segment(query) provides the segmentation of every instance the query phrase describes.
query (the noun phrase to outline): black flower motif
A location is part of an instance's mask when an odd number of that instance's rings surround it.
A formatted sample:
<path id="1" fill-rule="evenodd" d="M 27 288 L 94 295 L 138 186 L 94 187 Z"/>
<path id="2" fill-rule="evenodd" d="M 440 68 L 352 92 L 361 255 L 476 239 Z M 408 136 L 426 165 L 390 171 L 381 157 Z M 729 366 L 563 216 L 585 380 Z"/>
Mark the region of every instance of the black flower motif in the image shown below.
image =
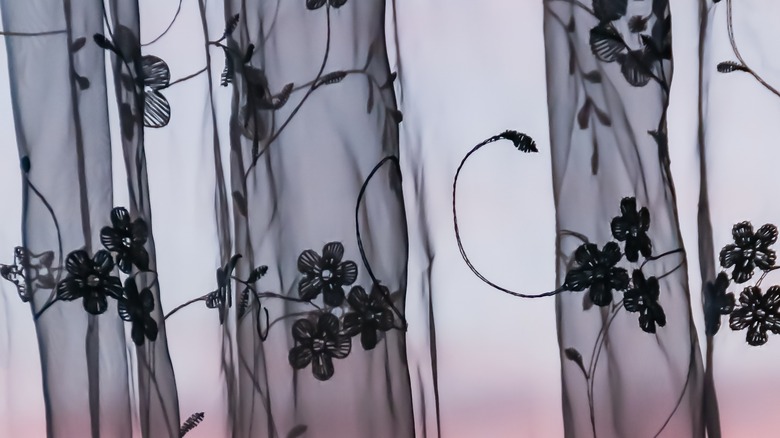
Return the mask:
<path id="1" fill-rule="evenodd" d="M 84 309 L 91 314 L 96 315 L 104 313 L 108 306 L 107 297 L 120 299 L 123 292 L 121 282 L 119 278 L 111 275 L 114 265 L 110 253 L 104 250 L 97 251 L 91 260 L 86 250 L 77 250 L 72 252 L 67 256 L 65 265 L 68 275 L 57 287 L 57 299 L 71 301 L 82 298 Z"/>
<path id="2" fill-rule="evenodd" d="M 15 285 L 18 295 L 23 302 L 28 302 L 31 297 L 27 289 L 27 284 L 30 284 L 32 288 L 49 289 L 54 289 L 56 285 L 53 266 L 54 255 L 53 251 L 46 251 L 36 255 L 24 247 L 19 246 L 14 249 L 14 264 L 10 265 L 0 264 L 0 276 Z"/>
<path id="3" fill-rule="evenodd" d="M 150 288 L 145 288 L 139 292 L 134 278 L 129 278 L 125 281 L 124 288 L 124 297 L 118 301 L 118 313 L 122 319 L 132 323 L 131 333 L 131 337 L 134 343 L 138 346 L 142 346 L 147 338 L 153 342 L 157 339 L 158 329 L 157 323 L 150 314 L 154 309 L 154 298 Z"/>
<path id="4" fill-rule="evenodd" d="M 344 332 L 349 336 L 361 335 L 361 344 L 365 350 L 371 350 L 378 344 L 380 334 L 393 328 L 394 315 L 389 302 L 389 290 L 384 286 L 375 283 L 369 296 L 361 285 L 352 288 L 347 298 L 347 302 L 354 311 L 347 314 L 344 318 Z"/>
<path id="5" fill-rule="evenodd" d="M 322 292 L 325 305 L 339 306 L 343 303 L 345 295 L 343 287 L 353 284 L 356 280 L 358 271 L 357 266 L 353 261 L 342 262 L 345 247 L 339 242 L 330 242 L 323 247 L 322 256 L 310 249 L 300 254 L 298 261 L 298 270 L 304 275 L 299 284 L 299 297 L 305 300 L 313 300 Z"/>
<path id="6" fill-rule="evenodd" d="M 748 329 L 746 339 L 748 344 L 752 346 L 759 346 L 767 343 L 767 330 L 775 334 L 780 334 L 780 293 L 780 286 L 772 286 L 767 290 L 766 294 L 762 294 L 761 289 L 757 287 L 748 287 L 740 294 L 739 305 L 730 315 L 730 326 L 732 330 Z"/>
<path id="7" fill-rule="evenodd" d="M 306 0 L 306 5 L 307 9 L 311 10 L 315 10 L 323 7 L 326 3 L 331 6 L 329 7 L 338 8 L 344 5 L 348 0 Z"/>
<path id="8" fill-rule="evenodd" d="M 732 279 L 737 283 L 744 283 L 752 277 L 755 267 L 765 271 L 774 266 L 776 259 L 776 253 L 768 247 L 777 241 L 778 233 L 777 226 L 770 224 L 765 224 L 754 233 L 751 222 L 746 221 L 734 225 L 732 232 L 735 243 L 727 245 L 720 251 L 720 263 L 722 267 L 729 268 L 733 266 Z"/>
<path id="9" fill-rule="evenodd" d="M 299 319 L 293 324 L 292 335 L 296 345 L 290 350 L 288 358 L 290 364 L 295 370 L 303 369 L 311 363 L 313 375 L 319 380 L 324 381 L 330 379 L 334 373 L 333 358 L 341 359 L 347 357 L 351 349 L 351 338 L 340 331 L 339 320 L 336 316 L 330 313 L 323 313 L 319 317 L 316 325 L 308 319 Z"/>
<path id="10" fill-rule="evenodd" d="M 571 291 L 581 291 L 589 288 L 589 295 L 592 302 L 599 306 L 607 306 L 612 300 L 612 290 L 625 290 L 629 283 L 629 277 L 626 269 L 615 266 L 621 258 L 621 253 L 618 244 L 614 242 L 608 242 L 601 251 L 592 243 L 582 244 L 575 252 L 575 260 L 578 266 L 572 269 L 567 273 L 564 286 Z"/>
<path id="11" fill-rule="evenodd" d="M 658 278 L 652 276 L 646 279 L 641 270 L 638 269 L 633 271 L 633 287 L 626 291 L 623 302 L 626 310 L 630 312 L 640 312 L 639 323 L 641 329 L 648 333 L 656 333 L 656 325 L 663 327 L 666 323 L 666 317 L 663 309 L 658 302 L 659 295 L 660 295 Z"/>
<path id="12" fill-rule="evenodd" d="M 725 293 L 730 283 L 728 276 L 725 272 L 721 272 L 716 278 L 714 282 L 707 282 L 704 289 L 704 306 L 705 332 L 707 336 L 713 336 L 718 332 L 721 325 L 721 316 L 730 314 L 734 308 L 735 304 L 735 297 L 733 293 Z"/>
<path id="13" fill-rule="evenodd" d="M 652 246 L 651 241 L 647 234 L 650 223 L 650 215 L 648 209 L 644 206 L 637 212 L 636 203 L 636 199 L 632 197 L 627 197 L 622 199 L 620 207 L 621 211 L 621 216 L 615 217 L 611 222 L 611 228 L 613 236 L 619 241 L 625 241 L 625 251 L 626 259 L 632 262 L 637 262 L 639 252 L 646 258 L 650 256 L 652 251 Z"/>
<path id="14" fill-rule="evenodd" d="M 117 207 L 111 210 L 111 227 L 103 227 L 100 234 L 101 241 L 105 248 L 116 253 L 116 264 L 122 272 L 129 274 L 133 265 L 143 271 L 148 270 L 149 256 L 144 246 L 149 234 L 147 225 L 143 219 L 138 218 L 131 222 L 129 212 L 124 207 Z"/>

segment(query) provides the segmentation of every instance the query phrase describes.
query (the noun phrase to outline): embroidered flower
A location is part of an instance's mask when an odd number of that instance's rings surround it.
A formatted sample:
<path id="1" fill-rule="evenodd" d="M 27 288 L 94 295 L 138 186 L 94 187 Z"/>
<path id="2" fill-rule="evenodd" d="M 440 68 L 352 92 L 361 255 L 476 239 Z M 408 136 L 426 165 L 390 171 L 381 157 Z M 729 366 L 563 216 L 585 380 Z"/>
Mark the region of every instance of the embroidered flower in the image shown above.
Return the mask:
<path id="1" fill-rule="evenodd" d="M 103 227 L 100 233 L 101 241 L 105 248 L 116 253 L 116 264 L 122 272 L 129 274 L 134 264 L 141 271 L 148 271 L 149 256 L 144 246 L 149 235 L 148 228 L 144 220 L 139 218 L 131 222 L 129 212 L 124 207 L 117 207 L 111 210 L 111 219 L 112 227 Z"/>
<path id="2" fill-rule="evenodd" d="M 757 287 L 748 287 L 740 294 L 739 305 L 730 315 L 730 326 L 732 330 L 740 330 L 748 328 L 746 339 L 748 344 L 752 346 L 759 346 L 767 343 L 767 330 L 780 335 L 780 314 L 778 310 L 780 306 L 780 286 L 772 286 L 767 290 L 766 294 L 762 294 L 761 289 Z"/>
<path id="3" fill-rule="evenodd" d="M 147 338 L 152 342 L 156 340 L 158 332 L 158 327 L 156 322 L 150 314 L 154 309 L 154 298 L 150 288 L 144 288 L 139 292 L 134 278 L 127 278 L 124 284 L 124 297 L 118 301 L 118 313 L 122 319 L 132 323 L 131 333 L 131 337 L 134 343 L 138 346 L 142 346 Z"/>
<path id="4" fill-rule="evenodd" d="M 91 260 L 86 250 L 77 250 L 72 252 L 67 256 L 65 265 L 68 275 L 57 287 L 57 299 L 71 301 L 82 298 L 84 309 L 91 314 L 96 315 L 104 313 L 108 306 L 107 297 L 118 299 L 122 296 L 122 285 L 119 278 L 111 275 L 114 265 L 110 253 L 104 250 L 97 251 Z"/>
<path id="5" fill-rule="evenodd" d="M 327 3 L 334 8 L 338 8 L 344 5 L 348 0 L 306 0 L 306 5 L 307 9 L 311 10 L 315 10 L 320 8 Z"/>
<path id="6" fill-rule="evenodd" d="M 298 261 L 298 270 L 304 275 L 299 284 L 299 297 L 305 300 L 314 300 L 322 291 L 325 305 L 340 306 L 343 302 L 345 296 L 344 287 L 353 284 L 357 277 L 357 265 L 352 261 L 341 262 L 344 254 L 344 246 L 339 242 L 330 242 L 323 247 L 322 256 L 310 249 L 300 254 Z"/>
<path id="7" fill-rule="evenodd" d="M 652 251 L 652 245 L 647 233 L 650 223 L 650 216 L 649 211 L 646 207 L 642 207 L 638 212 L 636 206 L 636 199 L 632 197 L 622 198 L 620 207 L 621 211 L 621 216 L 615 217 L 611 222 L 611 228 L 613 236 L 619 241 L 625 241 L 625 251 L 626 259 L 632 262 L 637 262 L 639 252 L 646 258 L 650 256 Z"/>
<path id="8" fill-rule="evenodd" d="M 384 286 L 376 284 L 372 287 L 370 296 L 361 285 L 352 288 L 347 298 L 347 302 L 354 311 L 346 314 L 344 318 L 344 332 L 349 336 L 361 335 L 361 344 L 365 350 L 371 350 L 378 344 L 380 334 L 393 328 L 394 315 L 389 302 L 389 290 Z"/>
<path id="9" fill-rule="evenodd" d="M 721 325 L 721 316 L 730 314 L 734 308 L 735 304 L 735 297 L 733 293 L 725 293 L 730 283 L 728 276 L 725 272 L 719 273 L 714 282 L 708 281 L 705 286 L 704 291 L 704 306 L 705 332 L 707 336 L 713 336 L 718 332 Z"/>
<path id="10" fill-rule="evenodd" d="M 659 305 L 658 300 L 660 294 L 658 278 L 652 276 L 646 279 L 641 270 L 638 269 L 633 271 L 633 287 L 628 290 L 624 295 L 624 307 L 628 312 L 640 312 L 639 321 L 640 328 L 647 333 L 656 333 L 656 325 L 663 327 L 666 323 L 666 318 L 663 308 Z"/>
<path id="11" fill-rule="evenodd" d="M 313 375 L 319 380 L 324 381 L 330 379 L 334 373 L 333 358 L 343 359 L 351 352 L 351 338 L 340 332 L 339 319 L 331 313 L 323 313 L 319 317 L 316 325 L 308 319 L 299 319 L 293 324 L 292 335 L 296 345 L 290 350 L 288 358 L 290 364 L 295 370 L 303 369 L 311 363 Z"/>
<path id="12" fill-rule="evenodd" d="M 776 253 L 768 247 L 777 241 L 778 233 L 777 226 L 770 224 L 764 224 L 754 235 L 752 224 L 746 221 L 734 225 L 732 232 L 735 243 L 727 245 L 720 251 L 720 263 L 722 267 L 727 268 L 733 267 L 732 278 L 737 283 L 744 283 L 752 277 L 755 267 L 765 271 L 774 266 L 776 259 Z"/>
<path id="13" fill-rule="evenodd" d="M 621 253 L 618 244 L 614 242 L 608 242 L 600 252 L 595 244 L 589 243 L 581 245 L 575 252 L 575 260 L 578 266 L 572 269 L 567 273 L 564 286 L 571 291 L 581 291 L 589 288 L 589 296 L 594 305 L 607 306 L 612 300 L 612 290 L 624 290 L 628 287 L 629 279 L 626 269 L 615 266 L 621 258 Z"/>
<path id="14" fill-rule="evenodd" d="M 28 282 L 32 288 L 49 289 L 54 289 L 56 285 L 53 266 L 54 255 L 53 251 L 46 251 L 36 255 L 24 247 L 19 246 L 14 249 L 14 264 L 9 265 L 0 264 L 0 276 L 15 285 L 18 295 L 23 302 L 28 302 L 31 297 L 27 289 Z"/>

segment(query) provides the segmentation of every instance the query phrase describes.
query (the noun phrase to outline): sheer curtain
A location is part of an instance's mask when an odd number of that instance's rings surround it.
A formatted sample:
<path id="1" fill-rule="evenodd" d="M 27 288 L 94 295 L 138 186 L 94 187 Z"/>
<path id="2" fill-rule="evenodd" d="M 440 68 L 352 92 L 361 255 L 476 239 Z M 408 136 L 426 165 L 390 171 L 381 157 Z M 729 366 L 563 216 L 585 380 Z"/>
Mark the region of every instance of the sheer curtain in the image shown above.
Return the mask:
<path id="1" fill-rule="evenodd" d="M 777 8 L 764 2 L 636 0 L 548 0 L 531 3 L 355 0 L 238 1 L 0 0 L 7 67 L 0 79 L 7 96 L 2 108 L 6 205 L 3 232 L 2 284 L 4 316 L 0 418 L 7 436 L 457 437 L 462 436 L 772 436 L 771 399 L 762 399 L 776 357 L 772 334 L 780 332 L 780 290 L 773 292 L 775 221 L 769 194 L 778 76 L 770 56 Z"/>

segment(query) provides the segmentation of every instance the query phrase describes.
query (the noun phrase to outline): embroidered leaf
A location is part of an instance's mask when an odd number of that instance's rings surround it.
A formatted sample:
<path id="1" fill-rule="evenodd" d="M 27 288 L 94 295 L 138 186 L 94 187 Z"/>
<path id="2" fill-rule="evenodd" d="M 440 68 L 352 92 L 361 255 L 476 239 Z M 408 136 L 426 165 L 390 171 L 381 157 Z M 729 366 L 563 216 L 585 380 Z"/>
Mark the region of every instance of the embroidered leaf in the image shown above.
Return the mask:
<path id="1" fill-rule="evenodd" d="M 98 46 L 106 50 L 109 50 L 116 51 L 116 50 L 112 43 L 106 39 L 104 35 L 97 33 L 93 35 L 93 39 Z"/>
<path id="2" fill-rule="evenodd" d="M 564 352 L 565 356 L 568 360 L 572 361 L 577 364 L 582 371 L 587 377 L 587 373 L 585 369 L 583 364 L 583 360 L 581 354 L 574 348 L 565 348 Z"/>
<path id="3" fill-rule="evenodd" d="M 602 81 L 602 77 L 599 71 L 595 70 L 590 72 L 583 74 L 583 78 L 588 81 L 594 83 L 601 83 Z"/>
<path id="4" fill-rule="evenodd" d="M 185 436 L 189 432 L 195 428 L 204 419 L 205 415 L 203 412 L 198 412 L 193 414 L 181 425 L 179 435 L 180 438 Z"/>
<path id="5" fill-rule="evenodd" d="M 260 279 L 267 273 L 268 267 L 264 265 L 261 266 L 257 267 L 256 267 L 251 273 L 247 281 L 249 283 L 253 283 L 259 280 Z"/>
<path id="6" fill-rule="evenodd" d="M 158 90 L 152 90 L 145 93 L 144 112 L 144 126 L 152 128 L 160 128 L 165 126 L 170 122 L 171 110 L 170 105 L 165 97 Z"/>
<path id="7" fill-rule="evenodd" d="M 319 86 L 333 84 L 341 82 L 347 75 L 347 72 L 343 71 L 335 71 L 322 76 L 315 86 L 314 88 L 321 87 Z"/>
<path id="8" fill-rule="evenodd" d="M 286 438 L 298 438 L 302 436 L 307 431 L 308 427 L 305 425 L 300 424 L 292 428 L 288 433 Z"/>
<path id="9" fill-rule="evenodd" d="M 90 81 L 85 77 L 78 75 L 76 75 L 75 79 L 78 85 L 80 90 L 85 90 L 89 88 L 90 86 Z"/>
<path id="10" fill-rule="evenodd" d="M 71 52 L 75 53 L 85 46 L 86 42 L 86 38 L 85 37 L 81 37 L 73 41 L 70 48 Z"/>
<path id="11" fill-rule="evenodd" d="M 585 129 L 588 127 L 592 105 L 591 101 L 588 97 L 585 101 L 583 105 L 579 111 L 577 115 L 577 119 L 580 129 Z"/>
<path id="12" fill-rule="evenodd" d="M 219 288 L 207 294 L 205 301 L 207 308 L 214 309 L 223 307 L 225 300 L 225 289 Z"/>
<path id="13" fill-rule="evenodd" d="M 594 176 L 598 174 L 599 166 L 599 149 L 597 140 L 594 134 L 593 139 L 593 149 L 591 159 L 591 171 Z"/>
<path id="14" fill-rule="evenodd" d="M 247 217 L 247 206 L 246 201 L 242 193 L 238 191 L 234 191 L 232 195 L 233 195 L 234 204 L 243 217 Z"/>
<path id="15" fill-rule="evenodd" d="M 232 34 L 233 32 L 237 27 L 239 22 L 240 14 L 235 14 L 226 22 L 226 26 L 224 32 L 223 37 L 226 37 Z"/>
<path id="16" fill-rule="evenodd" d="M 523 133 L 516 131 L 512 130 L 508 130 L 499 135 L 500 137 L 512 141 L 515 147 L 521 151 L 526 153 L 535 152 L 539 152 L 534 141 L 531 137 Z"/>
<path id="17" fill-rule="evenodd" d="M 721 73 L 728 73 L 736 71 L 743 71 L 748 72 L 749 68 L 744 65 L 737 62 L 731 61 L 725 61 L 717 64 L 717 71 Z"/>
<path id="18" fill-rule="evenodd" d="M 246 52 L 243 59 L 243 63 L 249 63 L 254 53 L 255 48 L 254 44 L 249 44 Z"/>
<path id="19" fill-rule="evenodd" d="M 273 97 L 272 102 L 272 109 L 278 109 L 284 106 L 288 100 L 292 92 L 294 87 L 294 83 L 288 83 L 277 95 Z"/>
<path id="20" fill-rule="evenodd" d="M 243 317 L 249 305 L 250 293 L 248 286 L 242 292 L 241 297 L 238 304 L 237 311 L 237 316 L 239 319 Z"/>
<path id="21" fill-rule="evenodd" d="M 593 53 L 598 59 L 604 62 L 612 62 L 616 60 L 618 55 L 624 50 L 626 46 L 619 33 L 611 23 L 602 23 L 591 29 L 590 33 L 589 42 Z"/>
<path id="22" fill-rule="evenodd" d="M 167 87 L 170 81 L 170 71 L 167 63 L 157 56 L 147 55 L 141 58 L 141 66 L 144 86 L 157 90 L 163 88 Z"/>

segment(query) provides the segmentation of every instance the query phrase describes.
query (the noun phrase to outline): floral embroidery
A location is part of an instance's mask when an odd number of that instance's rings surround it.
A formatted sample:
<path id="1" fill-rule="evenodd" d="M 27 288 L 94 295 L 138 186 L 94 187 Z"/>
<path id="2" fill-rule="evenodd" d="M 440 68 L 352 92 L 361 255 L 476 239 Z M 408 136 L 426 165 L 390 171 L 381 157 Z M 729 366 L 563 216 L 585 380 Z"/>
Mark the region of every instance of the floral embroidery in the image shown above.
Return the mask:
<path id="1" fill-rule="evenodd" d="M 318 9 L 322 7 L 327 3 L 334 8 L 338 8 L 344 5 L 348 0 L 306 0 L 306 7 L 310 10 L 314 10 Z"/>
<path id="2" fill-rule="evenodd" d="M 618 244 L 614 242 L 608 242 L 600 252 L 596 245 L 589 243 L 581 245 L 575 252 L 575 259 L 578 266 L 567 273 L 565 283 L 565 287 L 573 291 L 581 291 L 589 288 L 589 295 L 592 302 L 598 306 L 605 306 L 612 302 L 612 290 L 625 290 L 629 283 L 629 277 L 626 269 L 615 266 L 621 258 L 621 253 Z"/>
<path id="3" fill-rule="evenodd" d="M 777 227 L 771 224 L 764 224 L 754 235 L 752 224 L 748 222 L 742 222 L 734 225 L 732 232 L 735 243 L 726 245 L 720 252 L 720 263 L 722 267 L 727 268 L 733 267 L 732 278 L 737 283 L 744 283 L 752 277 L 755 267 L 766 271 L 774 266 L 776 259 L 776 253 L 768 247 L 777 241 L 778 233 Z"/>
<path id="4" fill-rule="evenodd" d="M 94 315 L 103 314 L 108 308 L 107 297 L 118 299 L 122 296 L 122 285 L 120 279 L 111 275 L 114 264 L 109 252 L 101 249 L 91 259 L 85 250 L 77 250 L 70 253 L 67 257 L 65 267 L 69 275 L 57 286 L 57 296 L 59 300 L 71 301 L 81 298 L 85 310 Z"/>
<path id="5" fill-rule="evenodd" d="M 149 234 L 147 225 L 143 219 L 138 218 L 131 222 L 129 212 L 124 207 L 118 207 L 111 210 L 111 219 L 112 227 L 103 227 L 100 233 L 101 241 L 105 248 L 112 252 L 116 253 L 116 265 L 123 273 L 130 274 L 133 264 L 142 271 L 148 270 L 149 256 L 144 246 Z"/>
<path id="6" fill-rule="evenodd" d="M 633 287 L 626 291 L 623 302 L 625 309 L 629 312 L 640 312 L 639 323 L 642 330 L 648 333 L 656 333 L 656 325 L 663 327 L 666 323 L 666 317 L 663 309 L 658 303 L 658 299 L 660 294 L 658 278 L 652 276 L 646 279 L 641 270 L 638 269 L 633 271 Z"/>
<path id="7" fill-rule="evenodd" d="M 46 251 L 40 254 L 35 254 L 23 247 L 19 246 L 14 249 L 14 263 L 11 265 L 0 264 L 0 276 L 15 285 L 18 295 L 23 302 L 28 302 L 31 298 L 27 290 L 28 281 L 32 288 L 53 289 L 56 287 L 56 281 L 54 277 L 54 270 L 53 266 L 54 255 L 53 251 Z"/>
<path id="8" fill-rule="evenodd" d="M 740 294 L 739 305 L 730 315 L 730 326 L 732 330 L 748 329 L 746 337 L 747 343 L 752 346 L 759 346 L 767 343 L 767 330 L 775 334 L 780 334 L 780 286 L 771 286 L 764 295 L 759 287 L 748 287 Z"/>
<path id="9" fill-rule="evenodd" d="M 620 206 L 621 212 L 621 216 L 616 217 L 612 220 L 611 225 L 612 234 L 618 241 L 625 242 L 625 251 L 626 259 L 631 262 L 637 262 L 640 251 L 645 258 L 650 257 L 652 250 L 651 241 L 647 234 L 650 223 L 650 215 L 647 207 L 642 207 L 637 213 L 636 203 L 636 199 L 632 197 L 622 199 Z"/>
<path id="10" fill-rule="evenodd" d="M 728 276 L 725 272 L 719 273 L 714 282 L 707 282 L 704 289 L 704 306 L 705 332 L 707 336 L 713 336 L 718 332 L 721 325 L 721 315 L 728 315 L 733 311 L 735 304 L 735 297 L 733 293 L 725 293 L 730 283 Z"/>
<path id="11" fill-rule="evenodd" d="M 322 292 L 325 305 L 340 306 L 345 298 L 344 287 L 353 284 L 357 278 L 357 265 L 351 261 L 342 262 L 345 247 L 339 242 L 330 242 L 323 247 L 322 256 L 310 249 L 300 254 L 298 261 L 298 270 L 304 275 L 299 284 L 299 297 L 304 300 L 313 300 Z"/>
<path id="12" fill-rule="evenodd" d="M 157 339 L 158 327 L 156 322 L 150 314 L 154 309 L 154 298 L 152 292 L 149 288 L 144 288 L 139 292 L 134 278 L 128 278 L 124 284 L 124 294 L 118 303 L 118 313 L 122 319 L 132 323 L 131 333 L 131 337 L 134 343 L 138 346 L 142 346 L 146 338 L 153 342 Z"/>
<path id="13" fill-rule="evenodd" d="M 308 319 L 299 319 L 293 324 L 292 335 L 296 345 L 290 350 L 288 358 L 291 366 L 297 370 L 302 369 L 311 364 L 314 377 L 322 381 L 330 379 L 334 374 L 333 358 L 340 359 L 347 357 L 351 349 L 351 338 L 340 332 L 339 319 L 331 313 L 324 313 L 319 316 L 316 325 Z"/>
<path id="14" fill-rule="evenodd" d="M 371 350 L 376 346 L 379 340 L 379 335 L 393 328 L 394 320 L 394 314 L 388 302 L 389 290 L 384 286 L 375 283 L 369 296 L 363 287 L 357 286 L 352 288 L 347 298 L 347 302 L 354 311 L 347 314 L 344 318 L 344 332 L 350 336 L 361 335 L 361 344 L 365 350 Z"/>

